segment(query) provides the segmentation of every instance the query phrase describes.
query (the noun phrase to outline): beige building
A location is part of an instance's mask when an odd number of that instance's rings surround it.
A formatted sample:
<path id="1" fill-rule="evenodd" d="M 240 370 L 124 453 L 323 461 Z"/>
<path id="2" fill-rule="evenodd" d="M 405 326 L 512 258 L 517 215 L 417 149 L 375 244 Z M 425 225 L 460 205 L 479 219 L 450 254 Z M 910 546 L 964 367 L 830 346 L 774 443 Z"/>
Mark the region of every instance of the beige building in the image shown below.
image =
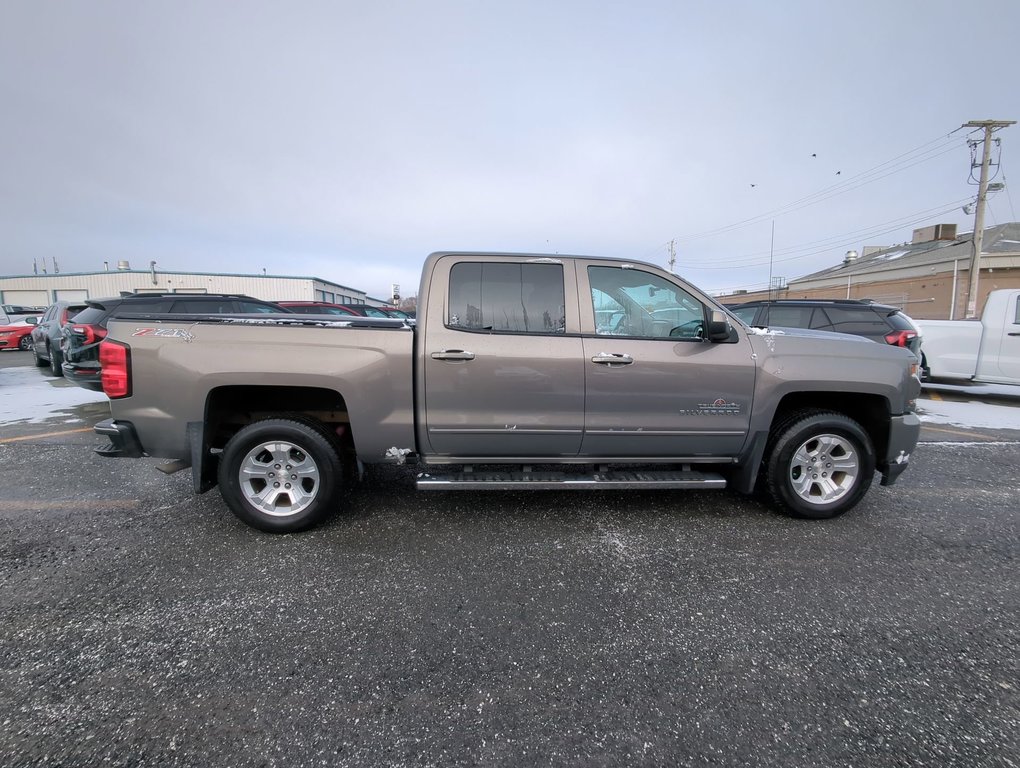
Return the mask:
<path id="1" fill-rule="evenodd" d="M 33 306 L 46 306 L 57 300 L 77 301 L 116 296 L 127 293 L 186 292 L 244 294 L 255 298 L 272 301 L 323 301 L 339 303 L 366 303 L 366 292 L 314 277 L 240 274 L 169 272 L 153 268 L 149 270 L 131 270 L 126 262 L 121 262 L 121 269 L 100 272 L 43 274 L 12 276 L 0 276 L 0 303 Z"/>
<path id="2" fill-rule="evenodd" d="M 862 257 L 851 251 L 839 265 L 790 281 L 787 286 L 771 291 L 772 299 L 795 298 L 867 299 L 900 307 L 908 314 L 918 319 L 962 319 L 966 310 L 973 235 L 969 232 L 957 237 L 954 225 L 939 225 L 916 230 L 911 243 L 874 250 L 866 248 Z M 1001 288 L 1020 288 L 1020 223 L 1013 222 L 985 229 L 980 266 L 978 312 L 982 308 L 989 291 Z M 717 296 L 721 302 L 732 303 L 769 298 L 769 290 Z"/>

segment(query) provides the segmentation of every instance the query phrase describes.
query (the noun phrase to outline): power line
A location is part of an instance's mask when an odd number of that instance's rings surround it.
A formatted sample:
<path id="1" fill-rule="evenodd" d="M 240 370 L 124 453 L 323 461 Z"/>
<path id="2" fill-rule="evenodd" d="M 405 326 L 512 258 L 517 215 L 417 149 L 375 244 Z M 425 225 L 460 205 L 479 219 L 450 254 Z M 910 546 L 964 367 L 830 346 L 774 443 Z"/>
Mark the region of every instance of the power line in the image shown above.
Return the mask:
<path id="1" fill-rule="evenodd" d="M 869 231 L 864 237 L 872 237 L 900 230 L 904 227 L 922 223 L 939 217 L 954 210 L 958 207 L 961 200 L 948 207 L 912 221 L 903 222 L 884 230 Z M 834 248 L 853 245 L 861 236 L 857 237 L 819 249 L 786 258 L 775 259 L 774 263 L 785 263 L 827 253 Z M 731 263 L 709 266 L 698 266 L 698 270 L 742 269 L 751 267 L 762 266 L 768 263 L 768 259 L 745 263 Z M 794 249 L 786 252 L 791 253 L 801 249 Z M 962 200 L 969 200 L 969 197 Z"/>
<path id="2" fill-rule="evenodd" d="M 860 173 L 772 210 L 731 224 L 676 238 L 681 241 L 688 241 L 725 233 L 746 226 L 766 220 L 771 217 L 786 214 L 831 198 L 902 171 L 921 163 L 933 159 L 958 148 L 957 141 L 950 138 L 963 127 L 936 138 Z"/>

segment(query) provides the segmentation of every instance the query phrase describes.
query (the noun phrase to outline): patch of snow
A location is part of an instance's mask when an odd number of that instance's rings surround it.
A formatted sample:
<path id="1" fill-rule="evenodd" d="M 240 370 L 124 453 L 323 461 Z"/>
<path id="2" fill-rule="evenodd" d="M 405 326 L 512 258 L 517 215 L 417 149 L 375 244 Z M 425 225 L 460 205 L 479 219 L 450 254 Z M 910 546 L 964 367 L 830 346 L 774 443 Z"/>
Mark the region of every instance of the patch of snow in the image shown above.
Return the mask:
<path id="1" fill-rule="evenodd" d="M 936 424 L 949 424 L 963 427 L 984 428 L 1002 430 L 1020 430 L 1020 408 L 1008 405 L 998 405 L 974 401 L 962 402 L 939 401 L 924 399 L 918 399 L 918 414 L 922 422 Z"/>
<path id="2" fill-rule="evenodd" d="M 990 396 L 1015 397 L 1020 403 L 1020 386 L 1008 384 L 950 384 L 927 382 L 922 382 L 922 389 L 937 392 L 953 393 L 957 394 L 979 396 Z"/>
<path id="3" fill-rule="evenodd" d="M 55 380 L 46 380 L 43 373 L 35 367 L 14 367 L 0 369 L 0 424 L 27 423 L 33 424 L 42 423 L 56 416 L 72 417 L 70 412 L 74 407 L 90 403 L 109 402 L 105 394 Z"/>
<path id="4" fill-rule="evenodd" d="M 911 252 L 909 251 L 903 250 L 901 251 L 896 251 L 876 257 L 876 260 L 891 261 L 900 258 L 905 255 Z"/>

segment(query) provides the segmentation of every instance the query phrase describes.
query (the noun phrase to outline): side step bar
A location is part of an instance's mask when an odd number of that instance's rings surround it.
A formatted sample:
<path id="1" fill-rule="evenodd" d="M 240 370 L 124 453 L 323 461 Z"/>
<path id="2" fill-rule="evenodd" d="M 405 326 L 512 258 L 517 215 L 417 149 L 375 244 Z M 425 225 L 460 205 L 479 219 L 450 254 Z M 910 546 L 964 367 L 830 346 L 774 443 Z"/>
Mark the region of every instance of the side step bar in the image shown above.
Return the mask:
<path id="1" fill-rule="evenodd" d="M 504 470 L 475 472 L 466 467 L 464 471 L 447 474 L 420 473 L 415 484 L 419 490 L 517 490 L 526 489 L 549 490 L 589 489 L 725 489 L 727 480 L 719 474 L 686 469 L 680 470 L 603 470 L 587 473 L 548 471 L 516 471 Z"/>

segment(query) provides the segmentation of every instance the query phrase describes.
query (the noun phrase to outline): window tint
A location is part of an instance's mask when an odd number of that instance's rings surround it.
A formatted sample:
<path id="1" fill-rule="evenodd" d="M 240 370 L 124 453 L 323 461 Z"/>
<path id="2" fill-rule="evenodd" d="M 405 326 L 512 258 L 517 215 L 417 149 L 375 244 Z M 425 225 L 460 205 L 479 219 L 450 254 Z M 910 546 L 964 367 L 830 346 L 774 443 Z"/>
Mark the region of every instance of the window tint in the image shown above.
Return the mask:
<path id="1" fill-rule="evenodd" d="M 450 273 L 450 301 L 447 320 L 449 326 L 458 328 L 523 333 L 564 333 L 564 282 L 562 266 L 557 264 L 483 263 L 465 263 L 455 264 Z"/>
<path id="2" fill-rule="evenodd" d="M 731 312 L 748 325 L 753 325 L 755 316 L 758 311 L 759 307 L 744 307 L 742 308 L 732 309 Z"/>
<path id="3" fill-rule="evenodd" d="M 219 301 L 189 300 L 177 300 L 170 311 L 174 313 L 191 314 L 223 314 L 233 312 L 233 300 Z"/>
<path id="4" fill-rule="evenodd" d="M 799 306 L 767 306 L 764 310 L 763 316 L 765 325 L 773 327 L 810 328 L 816 311 L 814 307 Z"/>
<path id="5" fill-rule="evenodd" d="M 115 314 L 142 313 L 149 313 L 153 314 L 170 312 L 172 301 L 168 299 L 155 299 L 150 299 L 135 301 L 125 301 L 119 307 L 115 307 L 112 311 Z"/>
<path id="6" fill-rule="evenodd" d="M 700 302 L 680 287 L 657 275 L 639 270 L 614 267 L 588 267 L 588 274 L 595 317 L 595 333 L 601 335 L 685 339 L 703 338 L 705 310 Z"/>
<path id="7" fill-rule="evenodd" d="M 1016 303 L 1014 320 L 1014 324 L 1020 324 L 1020 297 L 1018 297 Z"/>
<path id="8" fill-rule="evenodd" d="M 885 316 L 886 323 L 892 328 L 896 330 L 916 330 L 914 325 L 907 316 L 902 313 L 897 311 Z"/>
<path id="9" fill-rule="evenodd" d="M 888 324 L 874 311 L 868 307 L 856 308 L 837 306 L 831 306 L 824 310 L 831 322 L 833 330 L 837 332 L 868 336 L 884 336 L 888 331 Z"/>
<path id="10" fill-rule="evenodd" d="M 109 311 L 93 307 L 88 307 L 77 315 L 75 319 L 76 323 L 85 324 L 92 324 L 99 323 L 105 319 Z"/>
<path id="11" fill-rule="evenodd" d="M 252 302 L 242 301 L 237 302 L 239 312 L 244 313 L 273 313 L 281 311 L 272 307 Z"/>

